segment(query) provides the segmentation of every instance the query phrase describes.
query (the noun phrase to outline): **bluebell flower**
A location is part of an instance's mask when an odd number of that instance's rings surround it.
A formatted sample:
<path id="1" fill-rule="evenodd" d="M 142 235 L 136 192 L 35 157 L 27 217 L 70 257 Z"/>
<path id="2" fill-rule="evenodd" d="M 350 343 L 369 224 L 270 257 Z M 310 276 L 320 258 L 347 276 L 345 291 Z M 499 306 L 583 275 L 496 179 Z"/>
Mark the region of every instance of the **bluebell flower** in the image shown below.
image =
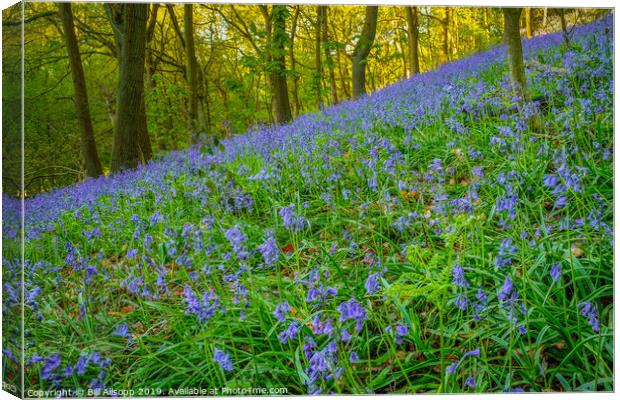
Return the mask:
<path id="1" fill-rule="evenodd" d="M 597 305 L 590 302 L 582 302 L 577 305 L 580 309 L 580 314 L 588 319 L 588 323 L 597 334 L 600 330 L 600 322 L 598 312 Z"/>
<path id="2" fill-rule="evenodd" d="M 219 366 L 224 370 L 228 372 L 232 371 L 233 369 L 232 361 L 231 360 L 229 354 L 215 347 L 214 352 L 214 356 L 213 360 L 218 363 Z"/>
<path id="3" fill-rule="evenodd" d="M 297 335 L 300 329 L 296 321 L 292 321 L 288 327 L 277 336 L 282 344 L 285 344 L 290 340 L 294 339 Z"/>
<path id="4" fill-rule="evenodd" d="M 291 309 L 291 308 L 287 301 L 284 302 L 277 305 L 275 310 L 273 314 L 276 318 L 278 321 L 283 322 L 285 321 L 286 315 Z"/>
<path id="5" fill-rule="evenodd" d="M 272 266 L 278 261 L 280 254 L 280 250 L 278 247 L 274 237 L 272 236 L 268 236 L 267 240 L 263 243 L 257 247 L 263 257 L 264 262 L 266 266 Z"/>
<path id="6" fill-rule="evenodd" d="M 562 274 L 562 270 L 561 263 L 557 262 L 557 263 L 552 264 L 550 270 L 550 275 L 552 278 L 553 282 L 557 282 L 560 278 Z"/>
<path id="7" fill-rule="evenodd" d="M 359 304 L 354 298 L 353 298 L 348 301 L 343 302 L 338 306 L 338 310 L 340 313 L 340 317 L 339 321 L 342 323 L 348 320 L 352 319 L 356 321 L 356 330 L 361 332 L 362 324 L 367 318 L 366 313 L 366 309 Z"/>
<path id="8" fill-rule="evenodd" d="M 464 288 L 468 288 L 469 284 L 464 275 L 464 270 L 460 264 L 455 264 L 453 268 L 452 269 L 453 283 L 457 286 Z"/>
<path id="9" fill-rule="evenodd" d="M 365 282 L 366 294 L 371 295 L 375 293 L 380 287 L 379 279 L 381 275 L 380 273 L 376 272 L 368 275 L 368 277 Z"/>

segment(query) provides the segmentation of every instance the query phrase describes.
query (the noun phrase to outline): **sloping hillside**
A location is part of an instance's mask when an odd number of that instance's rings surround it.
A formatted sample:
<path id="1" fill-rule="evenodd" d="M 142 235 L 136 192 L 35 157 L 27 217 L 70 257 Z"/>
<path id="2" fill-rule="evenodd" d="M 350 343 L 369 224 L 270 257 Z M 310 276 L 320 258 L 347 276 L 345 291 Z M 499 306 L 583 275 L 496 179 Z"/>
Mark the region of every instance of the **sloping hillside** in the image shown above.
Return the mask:
<path id="1" fill-rule="evenodd" d="M 355 102 L 347 102 L 278 127 L 262 127 L 228 140 L 214 152 L 198 147 L 172 154 L 139 169 L 42 194 L 25 202 L 26 312 L 26 382 L 36 389 L 69 388 L 118 390 L 143 388 L 156 395 L 180 388 L 285 388 L 290 393 L 341 393 L 613 390 L 613 357 L 613 17 L 576 29 L 569 47 L 557 33 L 524 42 L 531 68 L 528 75 L 535 102 L 520 108 L 510 97 L 504 47 L 500 47 L 414 77 Z M 17 345 L 20 276 L 17 213 L 19 204 L 4 197 L 4 349 L 10 374 Z M 543 127 L 533 132 L 526 120 L 539 113 Z"/>

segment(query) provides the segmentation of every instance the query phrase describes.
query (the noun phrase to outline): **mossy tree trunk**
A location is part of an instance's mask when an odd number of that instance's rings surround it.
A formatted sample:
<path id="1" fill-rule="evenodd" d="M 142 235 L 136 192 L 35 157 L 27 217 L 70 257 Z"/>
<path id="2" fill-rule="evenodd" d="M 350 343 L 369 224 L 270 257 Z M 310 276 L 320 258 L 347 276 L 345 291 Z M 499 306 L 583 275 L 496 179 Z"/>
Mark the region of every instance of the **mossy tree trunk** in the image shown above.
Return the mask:
<path id="1" fill-rule="evenodd" d="M 119 4 L 108 3 L 104 5 L 115 34 L 119 58 L 119 74 L 117 94 L 116 121 L 114 128 L 113 149 L 110 169 L 114 172 L 136 167 L 141 163 L 147 162 L 151 157 L 152 153 L 147 129 L 144 96 L 145 55 L 147 30 L 146 26 L 148 11 L 148 4 L 129 3 Z"/>
<path id="2" fill-rule="evenodd" d="M 198 106 L 199 106 L 198 96 L 199 94 L 198 63 L 196 57 L 194 39 L 193 8 L 193 4 L 184 4 L 184 34 L 185 52 L 187 75 L 187 80 L 189 89 L 188 114 L 189 126 L 192 133 L 193 140 L 197 139 L 196 131 L 202 132 L 204 128 L 200 123 Z"/>
<path id="3" fill-rule="evenodd" d="M 64 36 L 67 48 L 72 77 L 74 92 L 74 101 L 80 132 L 81 152 L 84 166 L 87 176 L 92 177 L 96 177 L 102 175 L 102 169 L 97 150 L 89 107 L 86 83 L 77 38 L 75 32 L 71 3 L 58 3 L 59 14 L 62 23 Z"/>
<path id="4" fill-rule="evenodd" d="M 504 24 L 504 38 L 507 49 L 511 80 L 515 93 L 523 100 L 529 99 L 525 72 L 522 45 L 520 33 L 520 28 L 519 24 L 522 8 L 503 8 Z"/>
<path id="5" fill-rule="evenodd" d="M 406 7 L 407 26 L 408 34 L 409 62 L 410 69 L 409 74 L 410 77 L 420 72 L 419 63 L 419 42 L 418 19 L 418 14 L 417 7 L 414 6 L 410 7 Z"/>
<path id="6" fill-rule="evenodd" d="M 353 51 L 352 60 L 352 76 L 353 98 L 358 98 L 367 94 L 366 89 L 366 73 L 367 59 L 374 42 L 376 32 L 378 13 L 378 6 L 366 6 L 364 25 L 360 36 Z"/>
<path id="7" fill-rule="evenodd" d="M 289 13 L 286 5 L 274 5 L 270 15 L 265 11 L 263 12 L 268 30 L 270 33 L 268 47 L 268 63 L 267 68 L 272 91 L 272 106 L 275 122 L 279 124 L 286 123 L 292 119 L 292 115 L 288 92 L 287 77 L 285 59 L 286 46 L 288 43 L 288 37 L 286 31 L 286 19 Z"/>

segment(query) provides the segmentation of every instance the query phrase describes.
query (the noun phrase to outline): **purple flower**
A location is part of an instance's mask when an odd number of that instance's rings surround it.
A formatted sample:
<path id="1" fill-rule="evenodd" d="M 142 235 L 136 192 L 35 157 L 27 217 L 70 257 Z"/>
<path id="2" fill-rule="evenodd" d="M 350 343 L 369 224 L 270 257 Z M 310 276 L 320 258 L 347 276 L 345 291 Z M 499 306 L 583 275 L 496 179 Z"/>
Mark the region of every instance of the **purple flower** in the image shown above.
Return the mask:
<path id="1" fill-rule="evenodd" d="M 286 229 L 293 231 L 300 231 L 304 229 L 307 225 L 307 221 L 303 217 L 296 215 L 293 209 L 293 205 L 288 207 L 284 207 L 279 210 L 279 214 L 283 219 L 283 224 Z"/>
<path id="2" fill-rule="evenodd" d="M 471 357 L 480 357 L 481 351 L 480 353 L 480 348 L 476 348 L 476 349 L 469 351 L 463 354 L 462 358 Z"/>
<path id="3" fill-rule="evenodd" d="M 285 344 L 290 340 L 294 339 L 297 335 L 300 329 L 296 321 L 292 321 L 288 327 L 288 328 L 281 332 L 278 336 L 279 339 L 282 344 Z"/>
<path id="4" fill-rule="evenodd" d="M 215 348 L 214 352 L 214 356 L 213 360 L 218 363 L 219 366 L 224 370 L 229 372 L 233 370 L 233 366 L 229 354 L 217 348 Z"/>
<path id="5" fill-rule="evenodd" d="M 455 374 L 456 371 L 460 363 L 460 361 L 458 362 L 454 362 L 449 365 L 446 369 L 446 372 L 451 375 Z"/>
<path id="6" fill-rule="evenodd" d="M 59 367 L 61 362 L 61 358 L 59 354 L 55 353 L 45 358 L 43 368 L 42 366 L 41 375 L 44 380 L 50 380 L 54 379 L 55 375 L 57 375 L 52 372 Z"/>
<path id="7" fill-rule="evenodd" d="M 561 263 L 558 262 L 551 265 L 550 274 L 552 278 L 553 282 L 557 282 L 560 278 L 562 273 L 562 270 Z"/>
<path id="8" fill-rule="evenodd" d="M 469 283 L 468 282 L 464 276 L 464 271 L 461 265 L 459 264 L 455 264 L 452 270 L 453 282 L 455 285 L 463 288 L 467 288 L 469 287 Z"/>
<path id="9" fill-rule="evenodd" d="M 402 338 L 408 334 L 409 330 L 408 326 L 404 324 L 400 323 L 396 325 L 395 331 L 397 336 L 396 339 L 396 343 L 398 344 L 402 344 Z"/>
<path id="10" fill-rule="evenodd" d="M 582 302 L 577 305 L 580 309 L 580 314 L 588 319 L 588 323 L 597 334 L 600 330 L 600 322 L 598 312 L 597 305 L 590 302 Z"/>
<path id="11" fill-rule="evenodd" d="M 476 383 L 474 378 L 471 376 L 469 376 L 466 378 L 465 385 L 470 388 L 474 388 L 476 387 Z"/>
<path id="12" fill-rule="evenodd" d="M 277 305 L 275 310 L 273 314 L 276 318 L 278 321 L 283 322 L 285 321 L 286 315 L 291 309 L 290 305 L 285 301 L 286 302 Z"/>
<path id="13" fill-rule="evenodd" d="M 467 297 L 463 293 L 459 293 L 457 296 L 456 300 L 454 302 L 455 306 L 459 309 L 463 311 L 465 311 L 467 307 L 468 302 Z"/>
<path id="14" fill-rule="evenodd" d="M 237 254 L 239 258 L 243 259 L 247 257 L 247 253 L 244 248 L 245 242 L 247 241 L 247 237 L 245 235 L 237 225 L 232 228 L 228 229 L 225 233 L 226 240 L 228 239 L 234 250 Z"/>
<path id="15" fill-rule="evenodd" d="M 359 359 L 359 357 L 357 353 L 352 351 L 349 356 L 349 361 L 352 363 L 357 362 Z"/>
<path id="16" fill-rule="evenodd" d="M 498 298 L 503 302 L 508 301 L 515 298 L 517 294 L 514 288 L 513 282 L 511 280 L 509 276 L 506 276 L 505 279 L 504 283 L 501 288 L 498 294 Z"/>
<path id="17" fill-rule="evenodd" d="M 366 280 L 365 285 L 367 295 L 371 295 L 375 293 L 380 288 L 380 284 L 378 280 L 380 278 L 381 274 L 377 272 L 373 273 L 371 273 Z"/>
<path id="18" fill-rule="evenodd" d="M 273 266 L 278 260 L 280 255 L 280 250 L 278 247 L 274 237 L 273 236 L 269 236 L 266 241 L 257 247 L 261 254 L 262 254 L 265 265 L 269 266 Z"/>
<path id="19" fill-rule="evenodd" d="M 367 320 L 366 309 L 359 304 L 354 298 L 344 302 L 338 306 L 338 310 L 340 313 L 340 317 L 339 321 L 342 323 L 348 320 L 352 319 L 356 321 L 356 331 L 361 331 L 363 321 Z"/>
<path id="20" fill-rule="evenodd" d="M 129 327 L 125 324 L 119 324 L 121 325 L 116 325 L 113 334 L 115 336 L 124 337 L 131 336 L 129 333 L 128 328 Z"/>

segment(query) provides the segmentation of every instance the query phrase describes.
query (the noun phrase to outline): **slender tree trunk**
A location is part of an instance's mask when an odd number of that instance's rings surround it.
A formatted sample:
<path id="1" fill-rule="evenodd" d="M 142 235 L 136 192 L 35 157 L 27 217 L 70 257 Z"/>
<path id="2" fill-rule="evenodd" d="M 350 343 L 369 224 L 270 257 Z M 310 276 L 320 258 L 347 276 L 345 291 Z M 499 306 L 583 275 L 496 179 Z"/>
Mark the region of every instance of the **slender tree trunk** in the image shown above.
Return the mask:
<path id="1" fill-rule="evenodd" d="M 444 61 L 450 61 L 451 57 L 450 56 L 450 31 L 451 11 L 451 7 L 444 7 L 445 16 L 442 22 L 443 28 L 443 41 L 442 46 L 443 44 L 442 50 L 443 48 Z"/>
<path id="2" fill-rule="evenodd" d="M 151 8 L 147 30 L 147 40 L 145 60 L 146 86 L 147 90 L 154 88 L 156 83 L 153 77 L 155 70 L 155 66 L 153 60 L 153 52 L 151 47 L 152 45 L 157 18 L 159 8 L 160 4 L 156 3 L 151 6 Z"/>
<path id="3" fill-rule="evenodd" d="M 366 95 L 366 72 L 367 58 L 369 54 L 375 38 L 378 13 L 378 6 L 366 6 L 365 20 L 361 34 L 353 52 L 352 59 L 352 72 L 353 98 L 357 98 Z"/>
<path id="4" fill-rule="evenodd" d="M 184 31 L 185 53 L 187 74 L 189 90 L 189 97 L 188 118 L 193 141 L 198 139 L 197 131 L 203 131 L 204 127 L 200 125 L 198 105 L 199 107 L 198 96 L 199 87 L 198 78 L 198 65 L 195 53 L 193 18 L 193 5 L 186 3 L 184 6 Z"/>
<path id="5" fill-rule="evenodd" d="M 567 45 L 570 43 L 569 33 L 568 32 L 565 14 L 565 9 L 563 8 L 559 8 L 558 11 L 560 17 L 561 27 L 563 33 L 563 37 L 564 41 Z"/>
<path id="6" fill-rule="evenodd" d="M 328 29 L 328 6 L 319 6 L 323 9 L 322 13 L 321 36 L 322 43 L 325 59 L 325 64 L 327 65 L 329 72 L 330 86 L 332 98 L 332 104 L 338 103 L 338 96 L 337 91 L 335 74 L 334 67 L 334 62 L 332 57 L 331 48 L 329 44 Z"/>
<path id="7" fill-rule="evenodd" d="M 146 33 L 146 23 L 149 5 L 134 3 L 116 4 L 108 3 L 105 6 L 113 26 L 119 47 L 119 80 L 117 94 L 116 121 L 114 129 L 114 135 L 111 165 L 111 170 L 115 172 L 130 168 L 135 168 L 141 162 L 146 162 L 150 157 L 150 142 L 146 128 L 146 120 L 144 100 L 144 80 Z"/>
<path id="8" fill-rule="evenodd" d="M 209 89 L 209 82 L 207 78 L 205 76 L 204 81 L 204 103 L 206 115 L 206 124 L 207 134 L 211 136 L 212 134 L 212 123 L 211 119 L 212 119 L 211 115 Z"/>
<path id="9" fill-rule="evenodd" d="M 295 116 L 299 115 L 301 111 L 300 103 L 299 98 L 299 74 L 296 73 L 296 61 L 294 53 L 294 42 L 296 37 L 297 23 L 300 11 L 300 7 L 295 5 L 295 12 L 292 18 L 290 42 L 289 51 L 289 55 L 291 67 L 291 71 L 293 71 L 292 78 L 293 88 L 292 92 L 293 102 L 293 112 Z"/>
<path id="10" fill-rule="evenodd" d="M 271 17 L 266 19 L 266 24 L 270 29 L 266 30 L 270 33 L 268 48 L 268 59 L 271 70 L 269 74 L 272 91 L 272 106 L 276 124 L 280 124 L 285 123 L 291 120 L 292 116 L 289 99 L 286 75 L 285 54 L 285 48 L 288 41 L 286 30 L 286 19 L 288 15 L 288 10 L 286 6 L 282 5 L 273 5 L 272 10 Z"/>
<path id="11" fill-rule="evenodd" d="M 528 7 L 526 8 L 525 9 L 525 16 L 526 34 L 528 39 L 532 38 L 533 37 L 532 30 L 532 26 L 531 9 L 532 8 Z"/>
<path id="12" fill-rule="evenodd" d="M 523 100 L 529 99 L 526 80 L 521 39 L 520 35 L 519 24 L 522 8 L 503 8 L 504 24 L 504 39 L 506 44 L 513 88 L 518 96 Z"/>
<path id="13" fill-rule="evenodd" d="M 74 102 L 79 126 L 81 134 L 81 152 L 87 176 L 92 177 L 96 177 L 102 175 L 102 169 L 97 150 L 89 108 L 86 84 L 77 38 L 75 33 L 71 3 L 58 3 L 59 14 L 62 22 L 65 40 L 67 48 L 72 76 L 74 91 Z"/>
<path id="14" fill-rule="evenodd" d="M 407 20 L 408 36 L 409 60 L 409 65 L 410 69 L 409 76 L 412 76 L 420 72 L 419 63 L 419 56 L 418 52 L 419 42 L 418 17 L 417 7 L 406 7 Z"/>
<path id="15" fill-rule="evenodd" d="M 321 88 L 322 72 L 321 47 L 322 40 L 321 39 L 321 31 L 323 15 L 323 9 L 319 4 L 316 8 L 317 17 L 315 27 L 315 72 L 313 82 L 315 87 L 316 93 L 316 103 L 318 111 L 322 108 L 322 92 Z"/>

